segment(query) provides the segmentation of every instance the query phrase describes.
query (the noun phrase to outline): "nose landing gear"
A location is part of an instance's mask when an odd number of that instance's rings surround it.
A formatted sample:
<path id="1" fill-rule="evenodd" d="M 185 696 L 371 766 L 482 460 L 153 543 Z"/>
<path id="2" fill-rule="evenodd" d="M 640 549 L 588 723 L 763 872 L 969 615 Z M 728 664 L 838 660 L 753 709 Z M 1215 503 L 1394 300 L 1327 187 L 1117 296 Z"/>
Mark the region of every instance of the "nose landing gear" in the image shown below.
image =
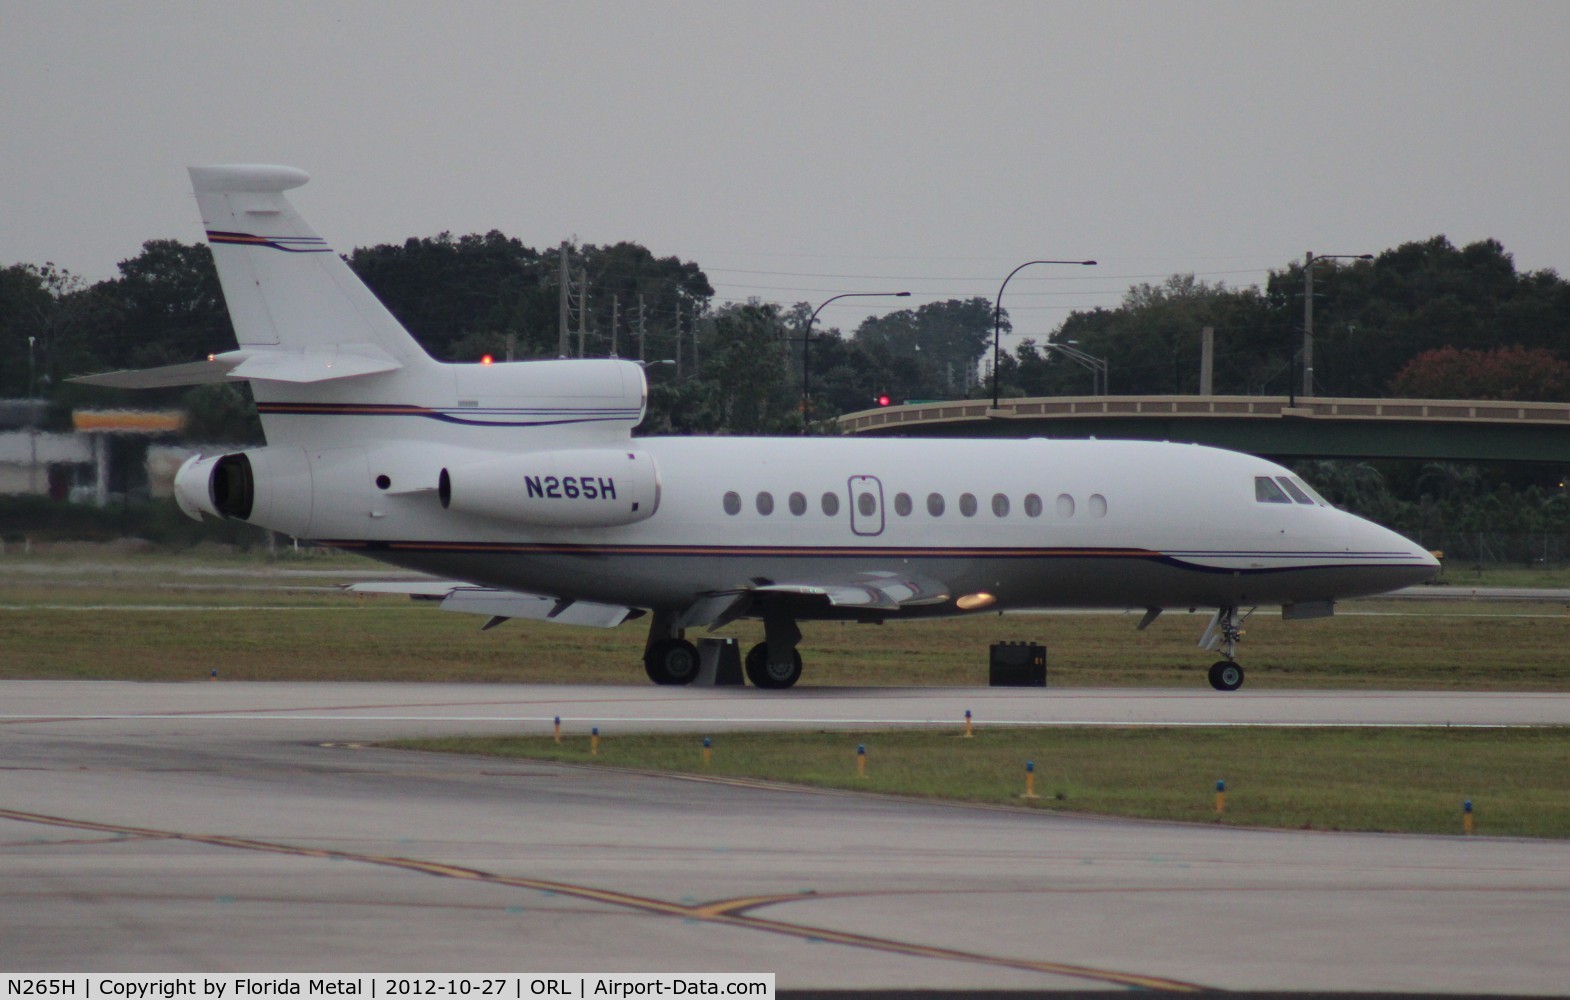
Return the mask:
<path id="1" fill-rule="evenodd" d="M 1199 647 L 1212 651 L 1219 651 L 1224 658 L 1211 666 L 1208 673 L 1208 680 L 1212 687 L 1219 691 L 1233 691 L 1242 686 L 1244 679 L 1244 670 L 1235 661 L 1236 647 L 1243 634 L 1242 625 L 1253 612 L 1254 608 L 1240 616 L 1236 606 L 1219 608 L 1199 641 Z"/>

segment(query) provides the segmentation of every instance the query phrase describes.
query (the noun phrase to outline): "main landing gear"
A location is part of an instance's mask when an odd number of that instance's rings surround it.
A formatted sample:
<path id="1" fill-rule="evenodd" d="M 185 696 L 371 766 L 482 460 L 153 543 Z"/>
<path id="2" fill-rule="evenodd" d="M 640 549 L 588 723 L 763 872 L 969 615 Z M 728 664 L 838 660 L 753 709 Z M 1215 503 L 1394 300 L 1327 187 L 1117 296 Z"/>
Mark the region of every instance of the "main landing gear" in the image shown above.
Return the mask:
<path id="1" fill-rule="evenodd" d="M 696 678 L 699 671 L 700 659 L 696 646 L 682 637 L 681 631 L 675 627 L 674 616 L 668 612 L 654 612 L 644 655 L 644 663 L 647 674 L 654 683 L 662 685 L 688 685 Z"/>
<path id="2" fill-rule="evenodd" d="M 1243 633 L 1242 625 L 1253 612 L 1252 610 L 1240 616 L 1236 606 L 1219 608 L 1201 638 L 1198 646 L 1211 651 L 1219 651 L 1224 658 L 1211 666 L 1208 673 L 1208 680 L 1212 687 L 1219 691 L 1234 691 L 1242 686 L 1244 679 L 1244 669 L 1235 662 L 1236 647 Z"/>
<path id="3" fill-rule="evenodd" d="M 785 689 L 794 685 L 802 674 L 802 659 L 797 649 L 801 636 L 793 616 L 766 606 L 763 610 L 765 641 L 752 647 L 745 657 L 744 667 L 747 678 L 756 687 L 763 689 Z M 646 671 L 653 683 L 664 685 L 683 685 L 692 683 L 699 673 L 700 657 L 695 645 L 683 637 L 682 630 L 676 628 L 674 613 L 654 612 L 643 659 Z"/>
<path id="4" fill-rule="evenodd" d="M 766 604 L 763 610 L 765 641 L 754 646 L 748 653 L 743 664 L 748 680 L 756 687 L 766 689 L 785 689 L 794 685 L 802 673 L 802 659 L 796 648 L 801 638 L 801 634 L 792 616 Z"/>

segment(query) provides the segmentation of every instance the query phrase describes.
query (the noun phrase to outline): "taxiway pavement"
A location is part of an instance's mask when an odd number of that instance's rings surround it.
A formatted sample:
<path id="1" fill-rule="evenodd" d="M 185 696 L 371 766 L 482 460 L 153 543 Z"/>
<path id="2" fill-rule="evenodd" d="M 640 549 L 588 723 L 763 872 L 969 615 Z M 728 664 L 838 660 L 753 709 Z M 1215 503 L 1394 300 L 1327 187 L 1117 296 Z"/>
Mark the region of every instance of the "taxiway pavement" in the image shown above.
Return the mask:
<path id="1" fill-rule="evenodd" d="M 1570 696 L 1242 692 L 800 689 L 787 694 L 723 689 L 363 684 L 161 684 L 0 682 L 0 968 L 33 971 L 775 971 L 781 987 L 1185 987 L 1564 993 L 1570 981 L 1570 845 L 1550 841 L 1266 831 L 1090 818 L 354 747 L 375 738 L 457 732 L 549 731 L 550 722 L 625 730 L 956 723 L 969 707 L 979 723 L 1570 724 Z"/>

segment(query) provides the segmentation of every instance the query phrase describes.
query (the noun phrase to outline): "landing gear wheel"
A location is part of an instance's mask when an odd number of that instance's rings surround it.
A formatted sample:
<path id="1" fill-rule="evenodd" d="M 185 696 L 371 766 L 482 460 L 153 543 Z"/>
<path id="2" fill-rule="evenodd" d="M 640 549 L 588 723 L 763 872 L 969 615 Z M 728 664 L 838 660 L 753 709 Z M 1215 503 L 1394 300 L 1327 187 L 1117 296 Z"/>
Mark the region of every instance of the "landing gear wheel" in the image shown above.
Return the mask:
<path id="1" fill-rule="evenodd" d="M 664 685 L 689 685 L 699 673 L 700 659 L 697 649 L 692 643 L 682 639 L 667 639 L 654 643 L 645 654 L 644 661 L 647 674 L 654 683 Z"/>
<path id="2" fill-rule="evenodd" d="M 1209 682 L 1213 688 L 1219 691 L 1236 691 L 1244 682 L 1244 671 L 1239 665 L 1231 661 L 1224 660 L 1216 663 L 1209 669 L 1208 678 Z"/>
<path id="3" fill-rule="evenodd" d="M 752 647 L 745 658 L 745 672 L 752 685 L 761 689 L 784 689 L 795 685 L 802 672 L 802 659 L 798 651 L 791 650 L 792 661 L 790 665 L 771 663 L 768 656 L 768 645 L 765 641 Z"/>

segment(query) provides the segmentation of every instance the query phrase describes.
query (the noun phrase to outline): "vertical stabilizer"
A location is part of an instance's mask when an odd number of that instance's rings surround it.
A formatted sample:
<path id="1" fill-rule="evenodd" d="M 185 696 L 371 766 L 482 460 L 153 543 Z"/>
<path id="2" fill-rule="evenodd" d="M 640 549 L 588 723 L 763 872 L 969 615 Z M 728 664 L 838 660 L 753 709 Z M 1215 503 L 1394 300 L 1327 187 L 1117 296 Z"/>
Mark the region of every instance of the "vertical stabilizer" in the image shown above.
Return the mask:
<path id="1" fill-rule="evenodd" d="M 262 165 L 195 166 L 188 169 L 240 348 L 270 348 L 286 351 L 304 351 L 382 354 L 411 369 L 433 364 L 426 353 L 322 238 L 309 227 L 282 193 L 309 181 L 307 173 L 290 167 Z"/>

